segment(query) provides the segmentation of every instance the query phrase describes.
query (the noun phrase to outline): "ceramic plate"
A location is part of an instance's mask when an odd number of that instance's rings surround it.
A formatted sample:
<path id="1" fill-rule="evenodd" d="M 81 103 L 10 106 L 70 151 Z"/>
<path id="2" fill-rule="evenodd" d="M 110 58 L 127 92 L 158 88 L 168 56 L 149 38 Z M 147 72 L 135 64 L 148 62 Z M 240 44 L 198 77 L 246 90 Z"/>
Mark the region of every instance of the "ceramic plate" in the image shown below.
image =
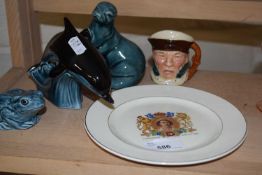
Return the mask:
<path id="1" fill-rule="evenodd" d="M 143 86 L 136 86 L 115 91 L 112 96 L 115 101 L 114 106 L 109 106 L 101 101 L 97 101 L 92 104 L 87 113 L 85 122 L 86 130 L 91 139 L 98 145 L 109 152 L 117 156 L 130 160 L 142 163 L 158 165 L 189 165 L 207 162 L 213 160 L 220 158 L 234 151 L 242 144 L 246 137 L 246 123 L 244 118 L 240 112 L 231 104 L 225 100 L 219 97 L 209 93 L 195 89 L 178 86 L 147 85 Z"/>

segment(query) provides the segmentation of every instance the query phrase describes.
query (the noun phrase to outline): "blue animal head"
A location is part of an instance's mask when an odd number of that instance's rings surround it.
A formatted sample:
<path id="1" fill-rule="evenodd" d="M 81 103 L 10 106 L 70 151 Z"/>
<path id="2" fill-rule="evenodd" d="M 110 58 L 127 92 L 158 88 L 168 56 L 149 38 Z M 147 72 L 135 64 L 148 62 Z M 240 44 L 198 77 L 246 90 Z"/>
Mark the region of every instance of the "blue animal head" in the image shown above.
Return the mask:
<path id="1" fill-rule="evenodd" d="M 35 115 L 37 115 L 38 112 L 44 108 L 45 104 L 42 92 L 34 90 L 30 90 L 26 91 L 21 89 L 14 89 L 9 91 L 5 94 L 10 95 L 11 99 L 10 100 L 10 107 L 17 113 L 22 117 L 21 120 L 26 120 L 27 117 L 31 117 Z"/>
<path id="2" fill-rule="evenodd" d="M 39 120 L 39 115 L 43 110 L 45 106 L 45 103 L 42 92 L 33 90 L 29 90 L 27 91 L 20 89 L 13 89 L 1 94 L 0 95 L 0 130 L 19 129 L 27 129 L 31 127 L 36 124 Z"/>
<path id="3" fill-rule="evenodd" d="M 116 7 L 112 4 L 108 2 L 100 2 L 96 7 L 92 13 L 92 14 L 95 20 L 96 18 L 97 22 L 99 22 L 103 24 L 107 24 L 113 22 L 115 17 L 117 16 L 117 11 Z"/>

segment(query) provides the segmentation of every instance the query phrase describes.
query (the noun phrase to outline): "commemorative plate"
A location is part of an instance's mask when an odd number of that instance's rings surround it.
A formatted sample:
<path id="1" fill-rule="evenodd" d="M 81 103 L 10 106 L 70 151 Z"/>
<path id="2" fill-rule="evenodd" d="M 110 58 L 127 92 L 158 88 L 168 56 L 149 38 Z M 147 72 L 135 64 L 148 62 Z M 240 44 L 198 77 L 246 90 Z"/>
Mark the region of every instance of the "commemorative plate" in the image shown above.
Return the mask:
<path id="1" fill-rule="evenodd" d="M 242 144 L 246 137 L 246 122 L 239 110 L 227 101 L 217 96 L 207 92 L 191 88 L 179 86 L 151 85 L 146 85 L 142 86 L 136 86 L 115 91 L 111 94 L 116 103 L 112 107 L 101 100 L 94 102 L 89 109 L 86 115 L 85 126 L 87 132 L 91 139 L 100 147 L 117 156 L 137 162 L 156 165 L 189 165 L 207 162 L 217 159 L 229 154 L 238 148 Z"/>

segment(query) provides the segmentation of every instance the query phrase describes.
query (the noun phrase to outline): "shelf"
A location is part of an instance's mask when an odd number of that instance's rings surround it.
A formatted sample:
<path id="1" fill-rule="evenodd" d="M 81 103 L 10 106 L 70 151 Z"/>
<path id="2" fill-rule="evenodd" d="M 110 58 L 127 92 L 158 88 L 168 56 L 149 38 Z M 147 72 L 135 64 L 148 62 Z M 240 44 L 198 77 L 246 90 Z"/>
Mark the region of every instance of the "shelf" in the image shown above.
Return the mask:
<path id="1" fill-rule="evenodd" d="M 160 1 L 144 0 L 126 0 L 122 1 L 114 0 L 108 0 L 117 6 L 119 16 L 153 17 L 156 18 L 172 18 L 195 19 L 227 21 L 243 23 L 249 23 L 262 24 L 262 2 L 258 1 L 232 0 L 189 0 L 185 1 L 177 0 L 164 0 Z M 51 0 L 46 0 L 44 1 L 34 1 L 33 4 L 35 10 L 39 12 L 66 13 L 90 14 L 96 5 L 101 0 L 95 0 L 91 1 L 85 0 L 76 1 L 64 0 L 58 0 L 55 2 Z"/>
<path id="2" fill-rule="evenodd" d="M 237 107 L 242 113 L 246 119 L 248 124 L 248 137 L 244 144 L 236 151 L 230 155 L 219 160 L 205 164 L 181 168 L 167 167 L 151 166 L 130 162 L 117 157 L 101 149 L 95 144 L 91 140 L 86 133 L 84 127 L 84 121 L 86 112 L 93 101 L 85 97 L 83 103 L 83 108 L 80 110 L 71 110 L 59 109 L 46 100 L 47 111 L 42 116 L 40 121 L 37 125 L 30 129 L 22 131 L 0 131 L 0 172 L 12 172 L 30 174 L 94 174 L 110 174 L 114 175 L 119 174 L 163 174 L 161 173 L 170 174 L 178 173 L 185 174 L 211 174 L 215 173 L 224 174 L 255 174 L 262 171 L 261 163 L 262 159 L 261 155 L 262 135 L 262 122 L 261 113 L 255 106 L 258 101 L 262 99 L 262 94 L 260 92 L 262 88 L 262 75 L 256 74 L 225 73 L 220 72 L 198 71 L 192 79 L 186 82 L 185 86 L 200 89 L 215 94 L 224 98 Z M 23 75 L 12 87 L 27 89 L 35 89 L 34 83 L 29 79 L 27 75 Z M 152 84 L 149 75 L 149 67 L 143 81 L 139 84 Z"/>
<path id="3" fill-rule="evenodd" d="M 238 108 L 242 113 L 247 121 L 248 127 L 248 135 L 246 141 L 238 150 L 224 158 L 208 163 L 194 166 L 178 167 L 172 167 L 150 166 L 136 163 L 119 158 L 101 149 L 91 141 L 85 131 L 84 126 L 85 115 L 93 100 L 84 97 L 82 110 L 73 110 L 59 109 L 46 100 L 47 111 L 43 114 L 39 123 L 31 129 L 20 131 L 0 131 L 0 172 L 8 172 L 28 174 L 80 174 L 105 174 L 120 175 L 149 174 L 153 175 L 166 174 L 201 175 L 226 174 L 233 175 L 259 174 L 262 170 L 262 148 L 262 122 L 261 113 L 256 107 L 256 103 L 262 99 L 262 74 L 248 74 L 206 71 L 198 71 L 192 79 L 185 83 L 185 86 L 196 88 L 212 93 L 226 99 Z M 1 84 L 0 92 L 13 88 L 35 89 L 35 85 L 26 73 L 27 68 L 40 61 L 41 55 L 41 40 L 37 13 L 55 13 L 90 14 L 99 1 L 80 0 L 76 1 L 68 0 L 33 0 L 6 0 L 8 24 L 13 67 L 9 72 L 0 79 Z M 198 20 L 217 21 L 224 21 L 228 22 L 254 24 L 260 27 L 262 23 L 262 2 L 258 1 L 232 0 L 189 0 L 185 1 L 173 0 L 154 1 L 150 0 L 125 0 L 121 1 L 109 0 L 117 7 L 120 17 L 126 16 L 144 22 L 141 17 L 161 20 L 165 18 Z M 149 75 L 149 66 L 141 84 L 152 84 Z M 243 33 L 248 32 L 249 28 L 244 27 Z M 247 38 L 257 38 L 250 33 Z M 256 40 L 251 39 L 250 43 L 256 44 Z M 260 31 L 260 28 L 255 28 L 254 31 Z M 228 31 L 223 31 L 229 35 Z"/>

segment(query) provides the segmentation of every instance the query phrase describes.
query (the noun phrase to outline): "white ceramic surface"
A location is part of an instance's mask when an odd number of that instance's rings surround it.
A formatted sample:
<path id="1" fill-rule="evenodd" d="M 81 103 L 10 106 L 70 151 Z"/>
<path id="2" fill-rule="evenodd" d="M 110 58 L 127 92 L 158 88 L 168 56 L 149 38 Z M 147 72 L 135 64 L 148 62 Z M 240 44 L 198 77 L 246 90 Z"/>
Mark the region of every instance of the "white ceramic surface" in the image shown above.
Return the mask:
<path id="1" fill-rule="evenodd" d="M 225 100 L 219 97 L 209 93 L 195 89 L 178 86 L 154 85 L 147 85 L 143 86 L 136 86 L 115 91 L 112 95 L 115 101 L 114 107 L 106 106 L 102 101 L 97 101 L 91 105 L 86 116 L 86 130 L 91 139 L 102 148 L 117 156 L 130 160 L 143 163 L 158 165 L 188 165 L 206 162 L 220 158 L 234 151 L 242 144 L 246 137 L 246 123 L 244 118 L 240 112 L 231 104 Z M 138 116 L 158 112 L 171 112 L 178 113 L 182 112 L 189 115 L 194 131 L 173 136 L 142 136 L 141 132 L 138 128 Z"/>
<path id="2" fill-rule="evenodd" d="M 151 35 L 150 38 L 158 39 L 173 40 L 182 40 L 192 42 L 195 40 L 191 36 L 185 33 L 179 31 L 171 30 L 161 30 L 163 31 L 159 31 Z"/>

